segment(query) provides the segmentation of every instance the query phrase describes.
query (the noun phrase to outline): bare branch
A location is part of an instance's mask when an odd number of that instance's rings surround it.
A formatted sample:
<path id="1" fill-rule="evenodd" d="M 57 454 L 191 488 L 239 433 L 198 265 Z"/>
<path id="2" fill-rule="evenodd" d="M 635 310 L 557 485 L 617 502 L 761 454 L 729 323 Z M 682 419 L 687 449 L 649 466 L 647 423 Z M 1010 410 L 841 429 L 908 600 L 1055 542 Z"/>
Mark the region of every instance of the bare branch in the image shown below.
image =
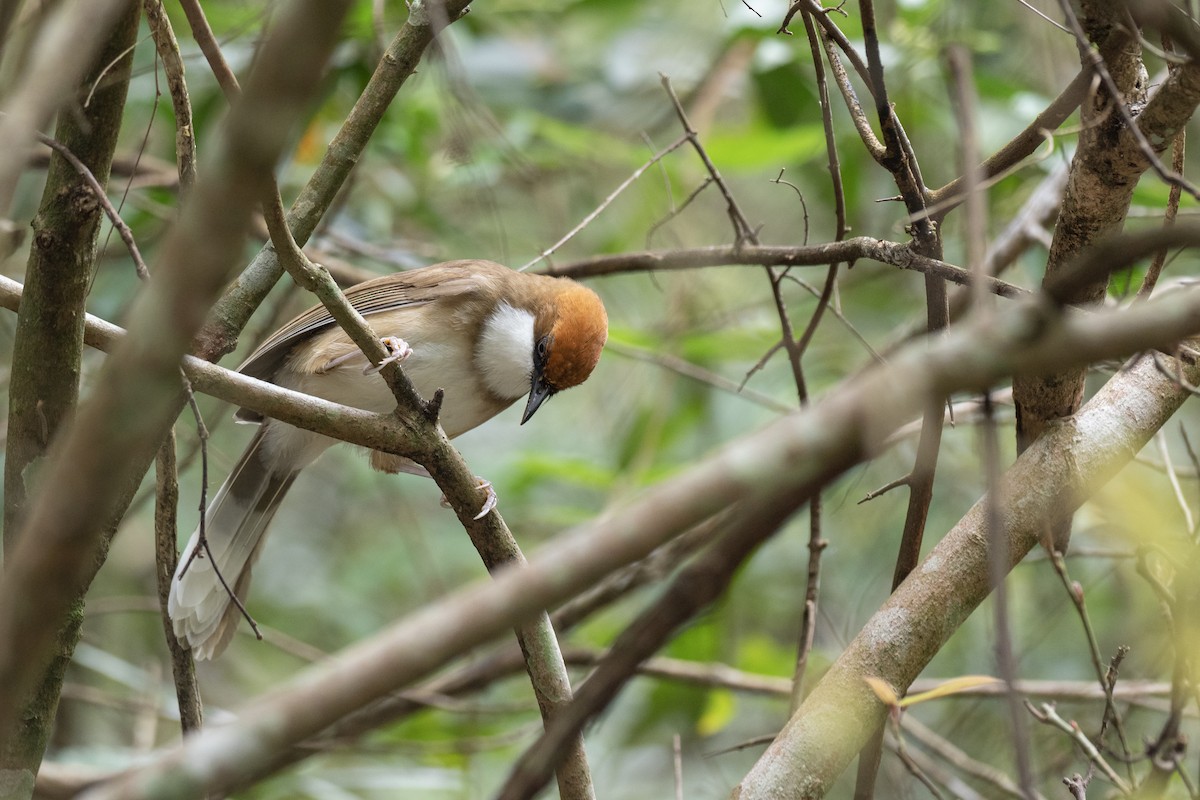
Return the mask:
<path id="1" fill-rule="evenodd" d="M 427 607 L 339 656 L 337 670 L 320 666 L 246 709 L 236 724 L 203 732 L 150 765 L 86 796 L 88 800 L 143 797 L 141 788 L 168 779 L 188 798 L 222 790 L 263 761 L 377 697 L 403 685 L 542 608 L 554 605 L 618 566 L 641 557 L 679 532 L 742 499 L 756 503 L 803 502 L 801 487 L 818 485 L 875 451 L 877 444 L 931 400 L 954 390 L 986 386 L 1013 369 L 1042 372 L 1077 359 L 1090 359 L 1143 348 L 1200 327 L 1200 304 L 1194 292 L 1179 292 L 1114 315 L 1085 315 L 1051 322 L 1043 306 L 1028 304 L 999 315 L 986 329 L 960 325 L 926 348 L 911 348 L 849 387 L 730 446 L 599 522 L 588 523 L 549 545 L 524 570 L 509 570 Z M 934 549 L 932 566 L 916 572 L 882 610 L 887 630 L 912 624 L 917 626 L 876 653 L 878 626 L 869 626 L 812 694 L 772 750 L 791 749 L 814 733 L 809 709 L 835 703 L 834 718 L 869 723 L 852 731 L 818 725 L 822 759 L 771 759 L 770 763 L 823 770 L 811 780 L 791 780 L 787 786 L 818 786 L 848 762 L 883 710 L 853 679 L 854 671 L 868 666 L 897 685 L 905 685 L 987 592 L 986 557 L 974 511 Z M 1049 509 L 1064 511 L 1082 499 L 1079 489 L 1114 472 L 1182 401 L 1185 394 L 1145 360 L 1116 376 L 1091 407 L 1044 441 L 1007 478 L 1021 483 L 1029 517 L 1036 517 L 1038 531 Z M 1034 543 L 1027 515 L 1006 518 L 1014 561 Z M 917 599 L 935 610 L 917 615 L 902 611 Z M 799 464 L 790 456 L 800 446 L 810 456 Z M 906 658 L 899 659 L 895 642 L 909 642 Z"/>
<path id="2" fill-rule="evenodd" d="M 131 342 L 109 361 L 88 402 L 80 407 L 70 428 L 60 436 L 43 475 L 42 489 L 33 501 L 25 521 L 25 534 L 0 579 L 0 730 L 7 730 L 73 600 L 88 584 L 97 567 L 100 534 L 123 487 L 136 482 L 160 446 L 177 410 L 178 362 L 224 283 L 248 231 L 251 205 L 272 170 L 303 104 L 308 100 L 336 38 L 347 2 L 296 2 L 281 15 L 263 47 L 244 101 L 232 111 L 215 151 L 222 166 L 198 184 L 185 214 L 165 247 L 161 261 L 165 266 L 140 296 L 132 315 Z M 39 596 L 38 615 L 21 612 L 26 597 Z M 71 503 L 60 502 L 64 492 L 73 498 Z M 168 324 L 164 324 L 164 309 L 170 309 Z"/>

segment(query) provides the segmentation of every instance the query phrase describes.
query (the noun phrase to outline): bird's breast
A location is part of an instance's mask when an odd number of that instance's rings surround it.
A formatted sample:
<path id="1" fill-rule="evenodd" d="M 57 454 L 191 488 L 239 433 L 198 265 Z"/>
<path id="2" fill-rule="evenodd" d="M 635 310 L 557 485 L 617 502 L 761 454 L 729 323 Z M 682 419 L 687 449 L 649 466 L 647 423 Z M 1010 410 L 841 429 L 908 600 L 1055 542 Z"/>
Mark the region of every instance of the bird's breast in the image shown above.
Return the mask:
<path id="1" fill-rule="evenodd" d="M 379 327 L 376 331 L 381 335 L 395 335 L 406 340 L 414 350 L 401 367 L 422 397 L 428 401 L 439 387 L 445 391 L 439 420 L 445 433 L 452 438 L 476 427 L 497 414 L 518 398 L 499 398 L 486 387 L 474 367 L 471 351 L 466 342 L 415 341 L 399 330 L 394 331 Z M 358 349 L 347 340 L 342 345 L 320 342 L 322 358 L 293 359 L 277 376 L 276 382 L 286 387 L 335 402 L 379 413 L 386 413 L 396 409 L 395 399 L 383 379 L 377 374 L 364 375 L 365 357 L 353 357 L 326 371 L 319 369 L 324 363 L 346 353 L 354 354 Z"/>

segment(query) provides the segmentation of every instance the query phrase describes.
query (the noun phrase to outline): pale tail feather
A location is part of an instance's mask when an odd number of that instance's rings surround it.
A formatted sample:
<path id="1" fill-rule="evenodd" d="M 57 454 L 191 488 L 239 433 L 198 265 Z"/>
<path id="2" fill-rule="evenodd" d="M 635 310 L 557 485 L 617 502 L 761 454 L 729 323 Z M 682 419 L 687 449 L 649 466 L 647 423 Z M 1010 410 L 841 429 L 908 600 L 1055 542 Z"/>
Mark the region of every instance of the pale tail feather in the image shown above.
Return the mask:
<path id="1" fill-rule="evenodd" d="M 242 600 L 248 591 L 251 569 L 258 556 L 266 529 L 296 475 L 295 471 L 273 473 L 265 463 L 262 443 L 267 427 L 263 426 L 250 443 L 229 477 L 209 503 L 206 519 L 206 537 L 212 557 L 226 582 Z M 198 527 L 181 553 L 171 588 L 168 606 L 176 636 L 192 649 L 193 654 L 198 660 L 213 659 L 222 652 L 232 637 L 241 615 L 218 578 L 206 553 L 191 558 L 199 540 Z"/>

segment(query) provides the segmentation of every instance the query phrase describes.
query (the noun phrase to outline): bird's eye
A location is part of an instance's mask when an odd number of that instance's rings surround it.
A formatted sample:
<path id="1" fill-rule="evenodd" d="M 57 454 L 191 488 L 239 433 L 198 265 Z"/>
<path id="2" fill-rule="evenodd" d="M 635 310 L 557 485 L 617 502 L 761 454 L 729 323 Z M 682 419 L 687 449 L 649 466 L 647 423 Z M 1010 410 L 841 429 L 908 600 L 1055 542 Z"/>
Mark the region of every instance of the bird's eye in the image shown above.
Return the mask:
<path id="1" fill-rule="evenodd" d="M 539 360 L 547 358 L 549 344 L 548 343 L 548 338 L 542 338 L 537 342 L 536 349 L 536 354 Z"/>

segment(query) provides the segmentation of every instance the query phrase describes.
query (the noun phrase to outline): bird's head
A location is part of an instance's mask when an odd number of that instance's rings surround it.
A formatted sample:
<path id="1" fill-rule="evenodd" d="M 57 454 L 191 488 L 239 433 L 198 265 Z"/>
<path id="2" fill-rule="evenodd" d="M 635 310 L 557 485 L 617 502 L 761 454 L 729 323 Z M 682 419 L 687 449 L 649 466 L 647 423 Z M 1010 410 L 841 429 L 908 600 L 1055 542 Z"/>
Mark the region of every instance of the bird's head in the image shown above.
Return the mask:
<path id="1" fill-rule="evenodd" d="M 557 392 L 580 384 L 588 378 L 598 361 L 607 337 L 607 314 L 599 297 L 590 289 L 572 281 L 555 280 L 554 290 L 535 318 L 531 382 L 529 397 L 520 424 L 529 420 L 544 401 Z"/>

